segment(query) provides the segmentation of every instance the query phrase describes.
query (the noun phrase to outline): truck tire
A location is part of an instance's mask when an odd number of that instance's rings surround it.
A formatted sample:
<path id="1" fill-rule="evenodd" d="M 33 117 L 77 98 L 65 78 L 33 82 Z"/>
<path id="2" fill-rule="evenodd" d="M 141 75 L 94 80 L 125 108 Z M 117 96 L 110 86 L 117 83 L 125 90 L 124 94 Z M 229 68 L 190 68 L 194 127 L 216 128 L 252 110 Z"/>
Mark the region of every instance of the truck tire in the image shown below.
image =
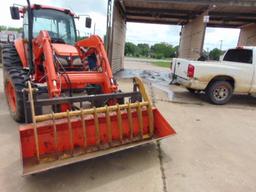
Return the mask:
<path id="1" fill-rule="evenodd" d="M 206 96 L 207 96 L 209 101 L 214 104 L 219 105 L 223 105 L 227 103 L 231 98 L 233 94 L 233 88 L 231 84 L 229 82 L 225 81 L 221 80 L 223 81 L 215 81 L 210 84 L 206 90 Z"/>

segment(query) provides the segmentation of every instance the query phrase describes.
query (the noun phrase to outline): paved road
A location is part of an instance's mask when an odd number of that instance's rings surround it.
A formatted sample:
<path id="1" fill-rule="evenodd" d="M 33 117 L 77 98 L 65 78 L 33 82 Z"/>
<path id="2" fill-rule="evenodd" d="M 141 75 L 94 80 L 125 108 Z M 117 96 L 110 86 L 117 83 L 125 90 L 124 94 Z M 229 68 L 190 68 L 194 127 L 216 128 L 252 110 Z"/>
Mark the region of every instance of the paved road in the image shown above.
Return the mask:
<path id="1" fill-rule="evenodd" d="M 10 117 L 5 102 L 3 94 L 2 85 L 0 85 L 1 89 L 0 112 L 0 152 L 1 156 L 0 161 L 0 191 L 49 192 L 64 192 L 68 191 L 76 192 L 80 191 L 95 192 L 110 191 L 121 192 L 125 191 L 142 192 L 164 192 L 168 191 L 183 192 L 214 192 L 218 191 L 243 192 L 252 192 L 256 191 L 256 154 L 255 150 L 256 144 L 256 123 L 255 119 L 256 111 L 253 105 L 244 107 L 244 102 L 235 104 L 239 107 L 221 106 L 213 106 L 203 101 L 203 106 L 196 103 L 173 103 L 170 101 L 167 93 L 156 88 L 153 88 L 153 92 L 157 101 L 156 105 L 166 118 L 176 130 L 178 134 L 161 142 L 161 150 L 154 144 L 144 146 L 84 162 L 58 169 L 34 176 L 25 177 L 21 177 L 21 168 L 19 148 L 18 126 Z M 126 80 L 120 80 L 121 87 L 125 90 L 130 87 Z M 186 95 L 181 101 L 188 100 L 190 95 Z M 159 151 L 161 155 L 159 159 Z"/>

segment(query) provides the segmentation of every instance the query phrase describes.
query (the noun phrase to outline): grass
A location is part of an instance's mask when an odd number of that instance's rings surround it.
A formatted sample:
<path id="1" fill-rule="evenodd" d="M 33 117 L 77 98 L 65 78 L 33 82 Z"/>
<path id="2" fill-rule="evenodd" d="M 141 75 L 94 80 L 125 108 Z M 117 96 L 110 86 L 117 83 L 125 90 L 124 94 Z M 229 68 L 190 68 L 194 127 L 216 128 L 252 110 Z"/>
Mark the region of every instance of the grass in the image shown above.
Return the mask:
<path id="1" fill-rule="evenodd" d="M 152 61 L 151 63 L 156 66 L 167 68 L 170 68 L 170 62 L 172 61 Z"/>

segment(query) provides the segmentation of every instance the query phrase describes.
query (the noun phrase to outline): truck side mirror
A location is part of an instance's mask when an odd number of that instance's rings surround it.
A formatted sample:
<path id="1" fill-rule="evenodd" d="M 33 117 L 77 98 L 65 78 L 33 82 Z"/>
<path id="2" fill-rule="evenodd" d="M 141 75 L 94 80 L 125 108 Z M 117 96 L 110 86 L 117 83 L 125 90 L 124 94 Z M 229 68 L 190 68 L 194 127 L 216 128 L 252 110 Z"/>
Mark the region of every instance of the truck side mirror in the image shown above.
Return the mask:
<path id="1" fill-rule="evenodd" d="M 12 19 L 17 20 L 21 19 L 20 18 L 20 14 L 19 9 L 18 7 L 12 6 L 11 8 L 10 6 L 10 11 Z"/>
<path id="2" fill-rule="evenodd" d="M 92 19 L 90 17 L 86 17 L 86 19 L 85 24 L 86 28 L 91 28 Z"/>

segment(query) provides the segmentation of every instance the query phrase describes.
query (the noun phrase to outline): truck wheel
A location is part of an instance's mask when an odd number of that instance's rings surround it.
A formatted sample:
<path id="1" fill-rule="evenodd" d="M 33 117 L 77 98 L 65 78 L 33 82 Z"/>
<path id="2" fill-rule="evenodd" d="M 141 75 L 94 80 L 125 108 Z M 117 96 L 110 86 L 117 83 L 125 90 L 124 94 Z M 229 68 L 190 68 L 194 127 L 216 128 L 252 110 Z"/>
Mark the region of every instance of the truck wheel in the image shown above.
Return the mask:
<path id="1" fill-rule="evenodd" d="M 233 88 L 229 82 L 225 81 L 216 81 L 212 83 L 211 83 L 207 89 L 206 92 L 206 94 L 210 102 L 217 105 L 221 105 L 225 104 L 231 99 L 233 92 Z"/>

